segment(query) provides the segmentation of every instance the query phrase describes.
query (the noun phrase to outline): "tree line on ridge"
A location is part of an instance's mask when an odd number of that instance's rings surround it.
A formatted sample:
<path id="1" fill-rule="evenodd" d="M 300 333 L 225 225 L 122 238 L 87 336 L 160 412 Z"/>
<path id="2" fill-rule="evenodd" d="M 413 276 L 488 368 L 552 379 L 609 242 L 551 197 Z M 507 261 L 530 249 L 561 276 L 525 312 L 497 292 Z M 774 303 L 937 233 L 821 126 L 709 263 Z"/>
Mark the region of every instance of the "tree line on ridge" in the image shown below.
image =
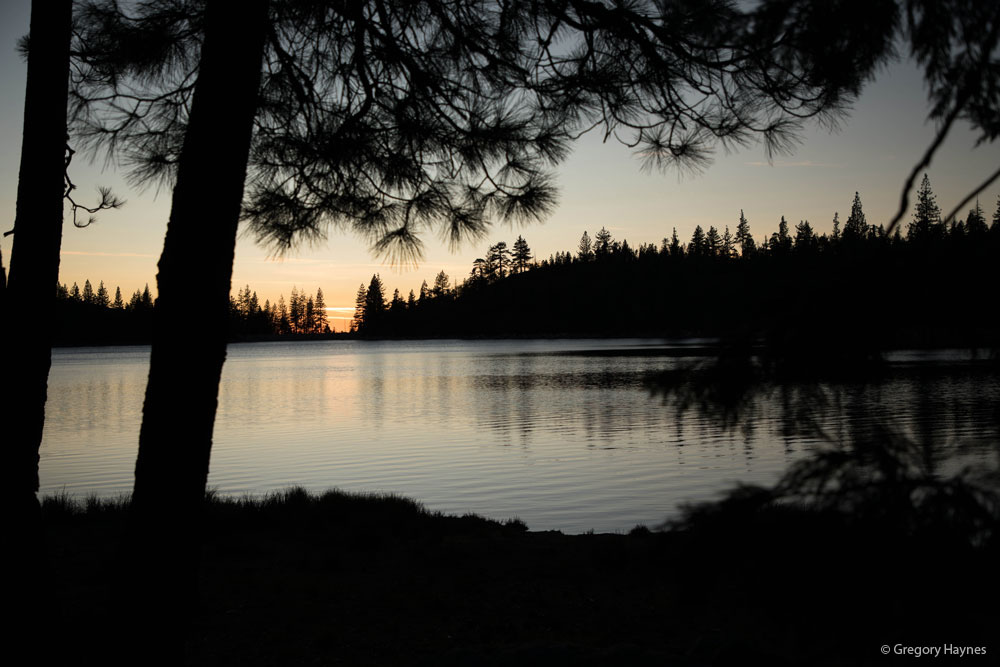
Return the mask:
<path id="1" fill-rule="evenodd" d="M 782 216 L 777 230 L 757 242 L 742 210 L 734 230 L 696 227 L 687 244 L 675 232 L 660 242 L 630 246 L 627 240 L 617 241 L 606 228 L 582 236 L 575 251 L 557 252 L 542 260 L 525 261 L 530 252 L 522 238 L 522 265 L 513 262 L 504 242 L 491 246 L 484 259 L 476 259 L 468 276 L 454 286 L 444 272 L 404 300 L 397 289 L 389 300 L 379 275 L 358 289 L 353 327 L 360 335 L 373 337 L 579 335 L 731 335 L 791 339 L 806 331 L 812 340 L 839 344 L 859 337 L 862 330 L 873 345 L 963 343 L 991 332 L 985 298 L 993 277 L 990 267 L 1000 252 L 1000 202 L 989 225 L 978 201 L 964 220 L 944 221 L 925 175 L 905 234 L 868 222 L 858 192 L 844 224 L 835 213 L 830 233 L 818 233 L 807 220 L 792 226 Z"/>

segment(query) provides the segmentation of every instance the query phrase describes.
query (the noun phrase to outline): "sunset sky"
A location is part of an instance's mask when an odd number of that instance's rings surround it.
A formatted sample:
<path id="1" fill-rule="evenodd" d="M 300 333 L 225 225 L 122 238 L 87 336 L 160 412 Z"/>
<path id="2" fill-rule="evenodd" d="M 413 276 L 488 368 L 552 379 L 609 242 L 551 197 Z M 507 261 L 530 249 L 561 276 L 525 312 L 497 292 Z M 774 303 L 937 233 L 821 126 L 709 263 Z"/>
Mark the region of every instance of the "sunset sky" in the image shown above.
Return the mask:
<path id="1" fill-rule="evenodd" d="M 582 232 L 607 227 L 617 239 L 627 239 L 632 246 L 662 240 L 675 227 L 684 242 L 697 225 L 735 228 L 742 208 L 758 240 L 774 231 L 782 214 L 792 225 L 807 218 L 819 232 L 829 231 L 835 210 L 846 220 L 855 191 L 859 190 L 869 224 L 887 222 L 895 211 L 905 177 L 930 142 L 934 128 L 925 122 L 928 107 L 919 73 L 909 62 L 900 61 L 881 72 L 837 131 L 812 126 L 794 153 L 768 161 L 760 145 L 729 155 L 720 153 L 704 174 L 646 173 L 629 149 L 613 141 L 603 144 L 597 133 L 581 139 L 570 159 L 557 170 L 561 204 L 546 222 L 520 228 L 498 225 L 484 243 L 451 251 L 438 237 L 425 238 L 426 253 L 418 268 L 387 266 L 371 255 L 362 239 L 332 231 L 328 240 L 315 247 L 303 247 L 283 258 L 272 258 L 249 238 L 238 241 L 233 287 L 249 284 L 262 300 L 288 296 L 293 286 L 311 293 L 322 286 L 328 306 L 352 309 L 357 287 L 379 272 L 390 293 L 397 287 L 404 296 L 443 269 L 455 281 L 467 276 L 474 258 L 484 255 L 487 244 L 523 235 L 538 258 L 575 247 Z M 96 185 L 110 185 L 128 204 L 121 210 L 102 214 L 97 224 L 85 229 L 75 229 L 66 217 L 59 279 L 67 284 L 104 281 L 112 292 L 119 285 L 125 297 L 148 282 L 155 291 L 155 272 L 169 214 L 170 192 L 136 191 L 112 168 L 78 153 L 71 172 L 81 201 L 93 201 Z M 0 73 L 5 94 L 0 99 L 0 226 L 4 232 L 13 227 L 26 67 L 15 50 L 17 39 L 28 32 L 28 0 L 5 0 L 0 11 Z M 927 170 L 939 204 L 945 213 L 998 166 L 1000 147 L 995 145 L 976 148 L 968 127 L 958 126 Z M 993 216 L 1000 187 L 993 185 L 979 199 L 989 219 Z M 12 236 L 1 241 L 5 267 L 9 261 Z M 344 319 L 333 324 L 343 330 Z M 603 316 L 596 304 L 594 317 Z"/>

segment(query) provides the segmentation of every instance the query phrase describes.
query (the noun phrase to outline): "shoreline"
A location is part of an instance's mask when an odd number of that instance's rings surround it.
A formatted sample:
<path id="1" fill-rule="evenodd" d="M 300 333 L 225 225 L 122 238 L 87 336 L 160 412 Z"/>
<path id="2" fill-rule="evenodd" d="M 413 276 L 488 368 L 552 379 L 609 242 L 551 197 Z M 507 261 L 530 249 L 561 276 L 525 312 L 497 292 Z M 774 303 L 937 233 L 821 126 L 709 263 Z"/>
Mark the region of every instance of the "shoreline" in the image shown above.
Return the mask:
<path id="1" fill-rule="evenodd" d="M 418 503 L 399 497 L 332 493 L 316 496 L 295 490 L 257 502 L 211 499 L 205 512 L 199 599 L 188 619 L 186 657 L 190 665 L 573 665 L 884 664 L 879 645 L 899 643 L 985 645 L 994 656 L 998 613 L 992 603 L 1000 587 L 994 566 L 997 544 L 972 549 L 848 528 L 835 516 L 792 509 L 743 515 L 693 529 L 658 532 L 638 528 L 627 534 L 567 534 L 527 531 L 522 524 L 428 513 Z M 129 605 L 113 596 L 126 505 L 111 503 L 69 506 L 54 500 L 43 511 L 49 549 L 49 623 L 65 626 L 65 640 L 47 648 L 77 658 L 103 655 L 108 631 Z"/>

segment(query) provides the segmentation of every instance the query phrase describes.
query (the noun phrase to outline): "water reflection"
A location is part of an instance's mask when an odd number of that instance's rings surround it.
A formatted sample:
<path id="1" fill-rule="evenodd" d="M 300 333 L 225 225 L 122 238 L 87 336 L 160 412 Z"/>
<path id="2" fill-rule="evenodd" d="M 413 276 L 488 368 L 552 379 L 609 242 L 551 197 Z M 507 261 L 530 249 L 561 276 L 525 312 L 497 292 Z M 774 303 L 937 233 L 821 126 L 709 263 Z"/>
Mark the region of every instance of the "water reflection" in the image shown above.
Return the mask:
<path id="1" fill-rule="evenodd" d="M 414 497 L 437 511 L 523 518 L 532 529 L 627 530 L 637 523 L 657 524 L 682 502 L 712 499 L 737 481 L 770 484 L 792 463 L 829 439 L 842 438 L 885 418 L 903 428 L 938 442 L 988 441 L 996 436 L 997 376 L 977 365 L 908 358 L 891 362 L 881 382 L 786 382 L 760 376 L 754 369 L 710 368 L 691 374 L 690 350 L 638 341 L 443 341 L 374 343 L 330 341 L 233 345 L 223 375 L 209 483 L 223 493 L 263 492 L 297 484 L 318 492 L 327 488 L 395 492 Z M 110 494 L 130 488 L 148 359 L 148 348 L 55 351 L 41 472 L 43 491 Z"/>
<path id="2" fill-rule="evenodd" d="M 707 359 L 647 375 L 646 385 L 680 421 L 694 418 L 723 431 L 742 433 L 750 442 L 757 427 L 770 423 L 778 425 L 786 445 L 792 448 L 805 437 L 825 441 L 844 441 L 866 436 L 872 428 L 890 426 L 926 442 L 980 444 L 996 440 L 1000 421 L 1000 374 L 994 362 L 973 360 L 957 361 L 886 362 L 871 374 L 859 373 L 856 378 L 835 380 L 787 378 L 757 359 Z"/>
<path id="3" fill-rule="evenodd" d="M 771 405 L 778 407 L 785 437 L 811 433 L 823 443 L 795 461 L 773 486 L 741 485 L 731 489 L 720 501 L 687 505 L 681 520 L 667 523 L 683 530 L 732 530 L 732 523 L 755 524 L 783 508 L 810 512 L 852 528 L 852 538 L 862 544 L 873 529 L 884 539 L 920 539 L 936 545 L 983 546 L 995 536 L 1000 516 L 1000 420 L 997 367 L 992 362 L 965 362 L 881 364 L 870 374 L 859 368 L 856 380 L 831 382 L 784 377 L 781 371 L 756 358 L 713 360 L 653 375 L 648 380 L 649 387 L 680 414 L 693 411 L 715 421 L 724 430 L 743 429 Z"/>

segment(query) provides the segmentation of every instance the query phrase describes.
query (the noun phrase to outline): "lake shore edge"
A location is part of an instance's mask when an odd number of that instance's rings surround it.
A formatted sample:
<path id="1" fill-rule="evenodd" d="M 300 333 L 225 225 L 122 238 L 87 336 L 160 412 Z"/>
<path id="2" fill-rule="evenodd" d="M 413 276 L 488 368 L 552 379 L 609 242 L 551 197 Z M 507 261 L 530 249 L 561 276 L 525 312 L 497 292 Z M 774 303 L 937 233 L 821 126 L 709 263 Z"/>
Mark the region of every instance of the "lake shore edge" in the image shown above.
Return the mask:
<path id="1" fill-rule="evenodd" d="M 765 513 L 704 531 L 634 529 L 628 533 L 566 535 L 556 531 L 530 532 L 523 523 L 427 512 L 419 503 L 398 496 L 333 492 L 317 495 L 295 489 L 255 498 L 209 498 L 205 514 L 199 604 L 192 610 L 186 654 L 189 665 L 405 664 L 448 665 L 650 664 L 721 665 L 757 658 L 768 664 L 882 664 L 881 643 L 947 641 L 978 646 L 995 636 L 997 577 L 992 572 L 997 548 L 948 550 L 846 530 L 835 517 L 795 510 Z M 63 495 L 43 501 L 52 618 L 69 632 L 64 649 L 75 655 L 101 655 L 109 624 L 129 607 L 109 593 L 121 563 L 120 549 L 128 512 L 127 499 L 74 501 Z"/>

